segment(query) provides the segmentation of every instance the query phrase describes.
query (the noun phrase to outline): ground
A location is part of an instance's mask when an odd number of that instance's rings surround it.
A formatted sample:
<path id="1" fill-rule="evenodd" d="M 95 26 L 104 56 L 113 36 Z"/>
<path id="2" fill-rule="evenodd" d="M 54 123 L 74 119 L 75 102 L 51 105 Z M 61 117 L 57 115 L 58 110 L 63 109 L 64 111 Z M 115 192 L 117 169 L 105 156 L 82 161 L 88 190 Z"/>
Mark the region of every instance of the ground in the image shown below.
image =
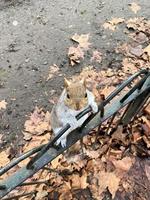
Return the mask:
<path id="1" fill-rule="evenodd" d="M 109 30 L 104 28 L 104 23 L 114 18 L 122 18 L 125 20 L 136 17 L 143 17 L 146 19 L 150 19 L 150 4 L 149 0 L 137 0 L 141 8 L 136 14 L 128 6 L 133 2 L 129 0 L 124 1 L 120 0 L 89 0 L 91 1 L 83 0 L 72 1 L 68 0 L 55 0 L 51 1 L 47 0 L 1 0 L 0 3 L 0 102 L 4 99 L 7 103 L 7 110 L 0 110 L 0 135 L 3 135 L 2 143 L 0 138 L 0 149 L 8 147 L 11 143 L 18 149 L 26 143 L 23 139 L 23 133 L 24 125 L 30 114 L 34 110 L 35 106 L 41 107 L 50 112 L 55 98 L 59 96 L 62 90 L 63 82 L 64 77 L 71 77 L 80 73 L 86 66 L 93 65 L 97 71 L 112 69 L 121 69 L 124 56 L 122 53 L 116 51 L 116 47 L 122 44 L 126 41 L 130 41 L 126 31 L 126 25 L 123 23 L 119 24 L 119 28 L 114 31 Z M 75 34 L 89 34 L 89 41 L 91 45 L 87 51 L 84 59 L 78 64 L 72 67 L 69 62 L 68 53 L 69 48 L 75 44 L 70 38 Z M 94 50 L 100 51 L 102 55 L 102 61 L 99 63 L 91 63 L 90 59 Z M 59 66 L 59 71 L 48 80 L 49 67 L 55 65 Z"/>

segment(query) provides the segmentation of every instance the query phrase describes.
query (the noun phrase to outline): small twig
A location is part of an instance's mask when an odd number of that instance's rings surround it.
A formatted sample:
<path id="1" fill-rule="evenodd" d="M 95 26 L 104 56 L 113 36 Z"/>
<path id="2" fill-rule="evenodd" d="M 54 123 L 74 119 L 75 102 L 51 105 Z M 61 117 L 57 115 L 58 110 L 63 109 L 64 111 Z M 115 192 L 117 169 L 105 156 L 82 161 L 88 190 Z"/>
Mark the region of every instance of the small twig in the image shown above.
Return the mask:
<path id="1" fill-rule="evenodd" d="M 15 199 L 15 200 L 25 196 L 27 196 L 31 195 L 36 194 L 36 191 L 31 192 L 18 195 L 11 197 L 4 198 L 3 200 L 11 200 Z"/>
<path id="2" fill-rule="evenodd" d="M 23 186 L 33 185 L 40 184 L 47 184 L 48 181 L 33 181 L 31 182 L 26 182 L 19 185 L 18 187 Z"/>

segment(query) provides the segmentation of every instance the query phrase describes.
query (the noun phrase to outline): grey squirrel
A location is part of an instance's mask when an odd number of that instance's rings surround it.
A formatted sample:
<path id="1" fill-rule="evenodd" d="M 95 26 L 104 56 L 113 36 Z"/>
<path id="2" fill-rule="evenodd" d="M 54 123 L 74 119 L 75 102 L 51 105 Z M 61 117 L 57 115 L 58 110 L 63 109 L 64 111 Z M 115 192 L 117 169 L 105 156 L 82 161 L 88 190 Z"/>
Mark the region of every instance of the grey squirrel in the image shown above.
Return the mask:
<path id="1" fill-rule="evenodd" d="M 75 116 L 89 106 L 91 106 L 92 110 L 93 114 L 94 113 L 98 112 L 98 107 L 96 101 L 95 103 L 95 98 L 93 93 L 89 91 L 86 87 L 86 83 L 85 79 L 79 80 L 70 81 L 65 78 L 64 81 L 64 89 L 56 105 L 53 106 L 51 113 L 51 126 L 55 136 L 57 135 L 60 129 L 68 123 L 69 123 L 71 127 L 64 133 L 64 135 L 57 140 L 56 145 L 59 145 L 61 142 L 61 146 L 65 148 L 67 140 L 67 135 L 72 131 L 81 126 L 85 120 L 86 120 L 89 115 L 87 114 L 80 119 L 78 121 Z"/>

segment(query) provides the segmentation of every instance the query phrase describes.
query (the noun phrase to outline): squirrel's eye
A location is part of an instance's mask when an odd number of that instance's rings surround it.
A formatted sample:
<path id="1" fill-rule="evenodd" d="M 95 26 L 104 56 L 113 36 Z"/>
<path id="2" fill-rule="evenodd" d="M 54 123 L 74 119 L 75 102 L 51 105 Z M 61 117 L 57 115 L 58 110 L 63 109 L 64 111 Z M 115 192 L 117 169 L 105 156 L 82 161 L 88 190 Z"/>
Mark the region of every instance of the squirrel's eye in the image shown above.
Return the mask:
<path id="1" fill-rule="evenodd" d="M 69 93 L 68 95 L 67 93 L 67 98 L 70 99 Z"/>
<path id="2" fill-rule="evenodd" d="M 85 95 L 85 98 L 87 98 L 87 92 Z"/>

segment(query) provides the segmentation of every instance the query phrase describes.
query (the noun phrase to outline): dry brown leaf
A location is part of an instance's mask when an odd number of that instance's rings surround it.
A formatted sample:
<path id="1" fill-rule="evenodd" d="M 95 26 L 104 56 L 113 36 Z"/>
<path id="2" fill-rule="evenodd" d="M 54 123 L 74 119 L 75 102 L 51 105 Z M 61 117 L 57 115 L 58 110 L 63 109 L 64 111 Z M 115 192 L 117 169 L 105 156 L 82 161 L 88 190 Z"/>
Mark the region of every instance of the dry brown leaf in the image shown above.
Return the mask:
<path id="1" fill-rule="evenodd" d="M 9 155 L 8 155 L 6 151 L 2 151 L 0 154 L 0 167 L 3 167 L 9 163 L 10 161 L 8 158 Z"/>
<path id="2" fill-rule="evenodd" d="M 85 172 L 80 178 L 79 174 L 74 174 L 71 176 L 70 177 L 70 181 L 72 189 L 84 189 L 88 186 L 87 179 L 87 173 Z"/>
<path id="3" fill-rule="evenodd" d="M 90 45 L 92 44 L 90 43 L 89 42 L 89 34 L 83 34 L 79 35 L 76 33 L 71 39 L 79 44 L 79 47 L 85 50 L 88 50 Z"/>
<path id="4" fill-rule="evenodd" d="M 147 146 L 147 148 L 150 148 L 150 139 L 148 139 L 148 136 L 147 138 L 144 134 L 143 139 Z"/>
<path id="5" fill-rule="evenodd" d="M 103 26 L 105 29 L 109 29 L 113 31 L 115 31 L 117 23 L 118 24 L 124 22 L 124 19 L 122 18 L 113 18 L 112 20 L 104 23 Z"/>
<path id="6" fill-rule="evenodd" d="M 150 129 L 150 121 L 144 116 L 142 116 L 142 119 L 145 124 L 146 124 L 149 129 Z"/>
<path id="7" fill-rule="evenodd" d="M 94 52 L 93 50 L 93 55 L 90 60 L 92 62 L 93 61 L 97 61 L 95 62 L 101 63 L 102 59 L 102 53 L 96 50 Z"/>
<path id="8" fill-rule="evenodd" d="M 44 132 L 51 131 L 50 120 L 50 113 L 47 111 L 46 113 L 41 109 L 37 107 L 35 107 L 35 109 L 33 113 L 31 114 L 30 119 L 26 121 L 24 125 L 25 129 L 25 132 L 28 132 L 32 134 L 40 135 L 44 133 Z"/>
<path id="9" fill-rule="evenodd" d="M 113 164 L 114 164 L 116 168 L 121 170 L 124 171 L 129 171 L 129 170 L 134 163 L 135 161 L 135 159 L 130 157 L 125 157 L 121 160 L 117 160 L 115 159 L 111 160 Z"/>
<path id="10" fill-rule="evenodd" d="M 5 100 L 1 100 L 3 101 L 0 101 L 0 110 L 5 109 L 6 109 L 7 102 Z"/>
<path id="11" fill-rule="evenodd" d="M 37 136 L 33 135 L 32 138 L 32 140 L 28 142 L 24 145 L 23 150 L 24 152 L 32 149 L 38 146 L 39 145 L 47 143 L 50 139 L 50 134 L 48 133 L 43 135 Z"/>
<path id="12" fill-rule="evenodd" d="M 136 14 L 141 8 L 136 2 L 132 2 L 134 3 L 129 4 L 131 10 Z"/>
<path id="13" fill-rule="evenodd" d="M 116 131 L 112 134 L 112 139 L 111 137 L 112 140 L 121 141 L 125 146 L 127 143 L 126 138 L 126 134 L 123 133 L 123 126 L 120 125 Z"/>
<path id="14" fill-rule="evenodd" d="M 146 52 L 150 58 L 150 43 L 145 49 L 144 47 L 144 52 Z"/>
<path id="15" fill-rule="evenodd" d="M 145 111 L 149 116 L 150 114 L 150 102 L 146 108 L 145 107 Z"/>
<path id="16" fill-rule="evenodd" d="M 105 87 L 101 92 L 101 94 L 105 95 L 106 98 L 110 93 L 114 91 L 115 87 L 113 86 L 105 86 Z"/>
<path id="17" fill-rule="evenodd" d="M 91 150 L 85 149 L 84 152 L 89 158 L 95 159 L 99 157 L 100 156 L 98 151 Z"/>
<path id="18" fill-rule="evenodd" d="M 51 163 L 52 166 L 55 170 L 60 164 L 60 160 L 62 159 L 63 155 L 62 154 L 60 155 L 54 159 Z"/>
<path id="19" fill-rule="evenodd" d="M 124 22 L 124 19 L 122 18 L 112 18 L 112 20 L 108 22 L 111 23 L 109 24 L 116 25 L 120 23 Z"/>
<path id="20" fill-rule="evenodd" d="M 100 199 L 100 196 L 105 189 L 108 188 L 111 194 L 112 194 L 112 198 L 114 198 L 115 194 L 118 189 L 120 180 L 120 178 L 119 178 L 114 174 L 116 173 L 110 172 L 100 171 L 99 173 L 95 173 L 94 176 L 95 177 L 92 177 L 93 180 L 91 185 L 88 186 L 92 192 L 93 196 L 97 199 Z"/>
<path id="21" fill-rule="evenodd" d="M 23 135 L 24 135 L 23 139 L 27 141 L 30 141 L 32 139 L 32 135 L 30 133 L 22 131 Z"/>
<path id="22" fill-rule="evenodd" d="M 54 75 L 57 75 L 55 74 L 59 71 L 59 67 L 55 64 L 49 67 L 49 73 L 47 78 L 46 81 L 50 80 Z"/>
<path id="23" fill-rule="evenodd" d="M 128 74 L 132 74 L 137 72 L 137 67 L 135 66 L 136 65 L 131 62 L 130 61 L 128 58 L 124 58 L 122 62 L 123 68 L 122 69 L 124 73 Z"/>
<path id="24" fill-rule="evenodd" d="M 75 66 L 73 65 L 80 63 L 80 60 L 83 59 L 84 59 L 84 53 L 82 49 L 81 50 L 80 46 L 76 47 L 70 47 L 68 53 L 68 58 L 69 56 L 71 66 Z"/>
<path id="25" fill-rule="evenodd" d="M 130 51 L 131 54 L 136 56 L 139 57 L 143 54 L 143 52 L 142 45 L 139 45 L 135 47 L 130 47 L 129 51 Z"/>
<path id="26" fill-rule="evenodd" d="M 43 199 L 47 200 L 44 198 L 48 196 L 48 192 L 44 190 L 42 191 L 38 191 L 36 195 L 35 200 L 45 200 Z"/>

